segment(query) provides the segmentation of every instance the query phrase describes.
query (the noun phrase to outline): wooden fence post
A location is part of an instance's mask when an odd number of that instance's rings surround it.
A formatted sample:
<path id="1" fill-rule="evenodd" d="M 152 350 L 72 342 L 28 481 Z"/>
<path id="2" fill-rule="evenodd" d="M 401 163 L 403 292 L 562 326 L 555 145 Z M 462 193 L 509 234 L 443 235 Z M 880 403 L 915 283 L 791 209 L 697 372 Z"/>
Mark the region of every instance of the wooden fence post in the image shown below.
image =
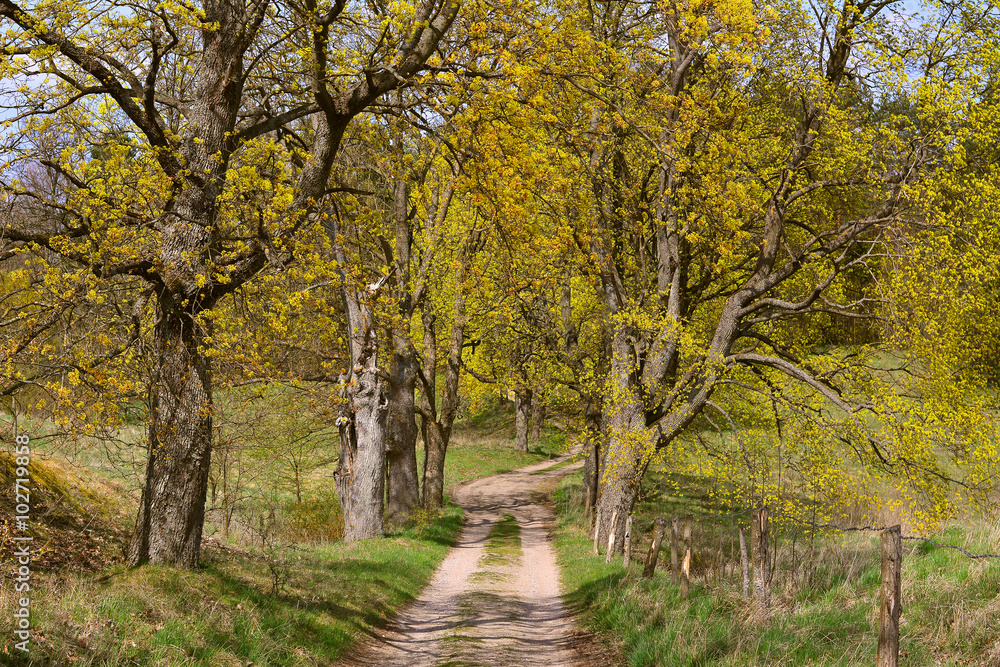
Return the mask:
<path id="1" fill-rule="evenodd" d="M 749 557 L 746 538 L 746 533 L 744 527 L 740 525 L 739 530 L 739 536 L 740 552 L 742 575 L 742 584 L 743 596 L 749 600 L 751 596 L 751 583 L 749 561 Z"/>
<path id="2" fill-rule="evenodd" d="M 633 520 L 633 516 L 629 515 L 626 521 L 624 544 L 623 567 L 627 570 L 630 566 L 632 545 L 631 544 Z"/>
<path id="3" fill-rule="evenodd" d="M 655 520 L 654 535 L 647 558 L 643 574 L 644 579 L 652 577 L 657 563 L 662 541 L 664 536 L 666 521 L 660 517 Z"/>
<path id="4" fill-rule="evenodd" d="M 614 552 L 615 541 L 618 515 L 618 511 L 616 508 L 612 514 L 608 538 L 608 544 L 605 563 L 610 563 Z"/>
<path id="5" fill-rule="evenodd" d="M 762 507 L 757 513 L 752 532 L 753 542 L 753 555 L 755 571 L 754 584 L 754 597 L 756 606 L 759 613 L 765 616 L 769 614 L 771 606 L 770 595 L 770 574 L 768 548 L 769 524 L 769 519 L 767 507 Z"/>
<path id="6" fill-rule="evenodd" d="M 599 505 L 596 512 L 596 517 L 594 525 L 593 548 L 593 555 L 599 555 L 599 533 L 602 511 Z"/>
<path id="7" fill-rule="evenodd" d="M 682 593 L 686 596 L 688 595 L 690 586 L 690 577 L 692 553 L 692 520 L 688 518 L 684 520 L 683 533 L 683 539 L 684 555 L 683 564 L 681 570 L 681 585 Z"/>
<path id="8" fill-rule="evenodd" d="M 671 566 L 673 584 L 678 585 L 680 575 L 678 557 L 679 523 L 679 518 L 675 516 L 672 521 L 671 550 Z"/>
<path id="9" fill-rule="evenodd" d="M 898 667 L 899 641 L 899 620 L 902 609 L 901 598 L 901 578 L 902 550 L 901 527 L 897 525 L 884 530 L 881 534 L 882 541 L 880 603 L 881 607 L 879 640 L 877 656 L 877 667 Z"/>

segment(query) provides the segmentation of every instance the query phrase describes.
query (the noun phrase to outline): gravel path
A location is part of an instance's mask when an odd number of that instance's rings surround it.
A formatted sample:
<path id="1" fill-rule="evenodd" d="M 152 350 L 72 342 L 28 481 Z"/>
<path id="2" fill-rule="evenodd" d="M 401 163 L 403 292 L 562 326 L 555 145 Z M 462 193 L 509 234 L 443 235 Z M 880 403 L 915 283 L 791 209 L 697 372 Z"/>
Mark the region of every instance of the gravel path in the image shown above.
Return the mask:
<path id="1" fill-rule="evenodd" d="M 456 543 L 425 590 L 381 635 L 380 640 L 371 642 L 344 665 L 412 666 L 421 665 L 534 665 L 561 666 L 592 664 L 578 649 L 580 635 L 562 604 L 555 553 L 547 533 L 554 516 L 544 501 L 543 488 L 551 488 L 555 479 L 581 467 L 581 461 L 553 470 L 546 470 L 570 457 L 565 456 L 507 473 L 478 480 L 459 486 L 452 499 L 466 511 L 466 523 Z M 520 528 L 522 556 L 508 559 L 484 558 L 487 537 L 493 524 L 506 514 L 514 515 Z"/>

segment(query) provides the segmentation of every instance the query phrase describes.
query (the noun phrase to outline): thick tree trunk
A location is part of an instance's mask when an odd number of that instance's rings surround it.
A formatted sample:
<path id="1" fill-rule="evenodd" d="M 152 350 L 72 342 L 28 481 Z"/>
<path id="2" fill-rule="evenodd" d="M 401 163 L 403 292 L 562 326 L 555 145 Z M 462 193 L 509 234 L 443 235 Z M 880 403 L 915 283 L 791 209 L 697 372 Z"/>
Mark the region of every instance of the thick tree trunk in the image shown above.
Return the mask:
<path id="1" fill-rule="evenodd" d="M 392 379 L 389 384 L 389 412 L 386 431 L 387 496 L 386 519 L 391 524 L 398 525 L 406 521 L 420 503 L 416 454 L 417 428 L 415 418 L 415 385 L 417 377 L 417 360 L 409 335 L 409 322 L 413 313 L 413 302 L 410 286 L 410 262 L 412 239 L 409 211 L 408 187 L 405 179 L 399 178 L 394 182 L 393 203 L 395 226 L 395 275 L 397 320 L 392 325 L 392 336 L 394 352 L 390 373 Z M 399 93 L 395 103 L 402 105 Z M 396 147 L 401 150 L 401 141 L 397 141 Z"/>
<path id="2" fill-rule="evenodd" d="M 391 373 L 393 380 L 389 386 L 389 402 L 386 432 L 387 495 L 386 520 L 391 524 L 397 525 L 406 521 L 419 504 L 419 487 L 416 454 L 416 444 L 418 432 L 414 414 L 415 401 L 416 359 L 408 349 L 394 355 Z"/>
<path id="3" fill-rule="evenodd" d="M 654 445 L 645 423 L 645 415 L 641 393 L 635 384 L 634 367 L 628 332 L 620 329 L 616 331 L 612 340 L 613 352 L 609 381 L 613 383 L 614 400 L 608 402 L 607 420 L 609 435 L 609 440 L 603 464 L 612 469 L 613 474 L 604 475 L 603 488 L 598 501 L 599 514 L 603 519 L 596 529 L 602 542 L 608 539 L 608 533 L 612 529 L 610 518 L 616 511 L 618 516 L 627 516 L 632 513 L 643 474 Z M 614 527 L 616 535 L 612 543 L 614 550 L 620 550 L 624 537 L 624 522 Z"/>
<path id="4" fill-rule="evenodd" d="M 631 513 L 635 505 L 642 476 L 645 469 L 645 457 L 636 453 L 636 436 L 644 433 L 644 429 L 638 429 L 611 435 L 604 464 L 614 469 L 615 475 L 605 475 L 604 483 L 597 503 L 598 513 L 603 519 L 597 527 L 599 539 L 603 542 L 608 539 L 608 534 L 611 527 L 610 517 L 617 511 L 618 515 Z M 624 524 L 618 524 L 615 528 L 615 538 L 612 544 L 615 551 L 620 551 L 624 537 Z M 612 429 L 616 429 L 615 420 L 612 416 Z"/>
<path id="5" fill-rule="evenodd" d="M 160 299 L 158 317 L 153 332 L 153 358 L 156 363 L 149 430 L 149 449 L 146 480 L 134 530 L 128 549 L 128 564 L 134 566 L 150 563 L 192 568 L 198 565 L 209 474 L 212 437 L 212 387 L 210 361 L 199 352 L 204 333 L 189 314 L 177 311 L 168 292 Z"/>
<path id="6" fill-rule="evenodd" d="M 348 542 L 384 535 L 383 519 L 385 483 L 385 426 L 387 411 L 384 382 L 372 365 L 353 376 L 354 386 L 349 392 L 347 408 L 338 419 L 341 437 L 341 450 L 339 466 L 335 476 L 337 492 L 344 516 L 344 540 Z"/>
<path id="7" fill-rule="evenodd" d="M 388 411 L 387 389 L 379 365 L 380 344 L 374 314 L 374 303 L 385 283 L 385 279 L 364 288 L 353 284 L 342 267 L 348 266 L 346 254 L 340 243 L 339 227 L 335 220 L 330 220 L 326 229 L 339 267 L 341 290 L 347 323 L 351 366 L 349 373 L 342 378 L 344 403 L 337 421 L 341 444 L 339 465 L 335 476 L 336 488 L 343 515 L 345 542 L 384 535 L 385 478 L 386 472 L 386 423 Z"/>
<path id="8" fill-rule="evenodd" d="M 524 452 L 528 452 L 528 442 L 530 422 L 532 390 L 528 389 L 524 389 L 515 393 L 515 449 Z"/>

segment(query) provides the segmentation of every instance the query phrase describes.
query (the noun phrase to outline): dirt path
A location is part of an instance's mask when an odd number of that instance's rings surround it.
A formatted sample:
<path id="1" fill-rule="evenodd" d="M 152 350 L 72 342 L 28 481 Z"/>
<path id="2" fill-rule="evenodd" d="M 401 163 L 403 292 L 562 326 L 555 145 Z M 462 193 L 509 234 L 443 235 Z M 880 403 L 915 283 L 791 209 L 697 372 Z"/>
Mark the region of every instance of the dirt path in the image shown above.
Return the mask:
<path id="1" fill-rule="evenodd" d="M 576 640 L 580 636 L 562 603 L 555 553 L 548 536 L 548 527 L 555 517 L 543 501 L 542 488 L 551 488 L 554 480 L 582 466 L 580 462 L 546 471 L 571 456 L 567 455 L 514 471 L 470 482 L 456 489 L 452 499 L 466 511 L 466 523 L 456 543 L 423 593 L 382 635 L 345 664 L 390 666 L 527 665 L 569 666 L 592 663 L 577 651 Z M 520 528 L 520 551 L 498 556 L 487 544 L 491 529 L 504 515 L 512 515 Z"/>

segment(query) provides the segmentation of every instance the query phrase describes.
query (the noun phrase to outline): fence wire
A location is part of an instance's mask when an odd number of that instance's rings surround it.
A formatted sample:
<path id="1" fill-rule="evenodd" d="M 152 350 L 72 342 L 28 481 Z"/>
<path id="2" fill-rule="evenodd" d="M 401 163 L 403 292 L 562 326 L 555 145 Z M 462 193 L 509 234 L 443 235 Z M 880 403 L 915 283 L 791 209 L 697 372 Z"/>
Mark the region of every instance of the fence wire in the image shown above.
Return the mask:
<path id="1" fill-rule="evenodd" d="M 781 513 L 773 513 L 770 517 L 781 517 L 813 528 L 834 530 L 842 532 L 881 532 L 887 530 L 890 526 L 869 524 L 861 526 L 845 526 L 829 523 L 818 523 Z M 937 548 L 943 548 L 955 550 L 970 559 L 1000 559 L 1000 553 L 991 553 L 975 554 L 960 546 L 937 542 L 927 537 L 910 535 L 901 535 L 901 540 L 925 542 Z M 701 518 L 715 518 L 720 519 L 737 517 L 756 512 L 765 508 L 757 507 L 737 512 L 725 514 L 703 513 L 689 513 L 676 515 L 678 519 Z"/>

